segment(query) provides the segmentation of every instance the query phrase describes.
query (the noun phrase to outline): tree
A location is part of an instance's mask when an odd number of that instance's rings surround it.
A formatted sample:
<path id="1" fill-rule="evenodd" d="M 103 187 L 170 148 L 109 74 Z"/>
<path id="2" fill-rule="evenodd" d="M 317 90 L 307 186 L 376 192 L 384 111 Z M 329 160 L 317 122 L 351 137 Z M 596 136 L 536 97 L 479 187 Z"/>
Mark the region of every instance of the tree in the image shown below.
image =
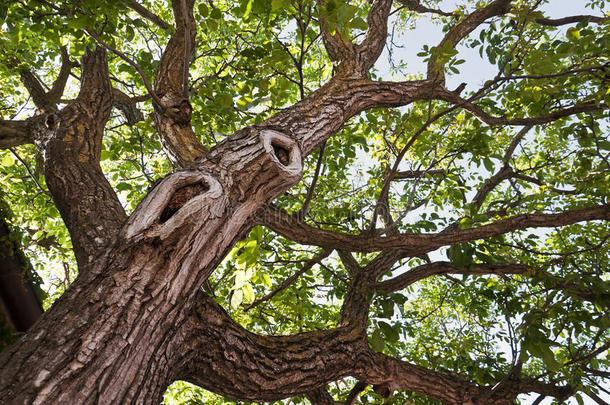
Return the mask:
<path id="1" fill-rule="evenodd" d="M 610 361 L 608 250 L 610 143 L 608 136 L 609 35 L 603 0 L 590 1 L 591 14 L 550 19 L 540 9 L 543 0 L 468 2 L 452 11 L 442 10 L 436 1 L 386 0 L 340 2 L 332 0 L 151 1 L 37 1 L 0 3 L 3 18 L 0 141 L 4 181 L 8 201 L 17 208 L 25 245 L 37 252 L 38 269 L 49 263 L 47 257 L 70 264 L 72 250 L 79 274 L 25 336 L 0 354 L 0 396 L 8 403 L 158 403 L 169 384 L 178 380 L 189 381 L 226 398 L 245 401 L 274 401 L 290 397 L 319 404 L 352 403 L 361 395 L 371 402 L 386 397 L 418 403 L 510 404 L 523 392 L 560 400 L 586 395 L 600 403 Z M 395 50 L 394 32 L 410 29 L 416 18 L 432 18 L 443 27 L 443 40 L 421 52 L 428 65 L 422 77 L 406 73 L 403 65 L 392 59 L 396 80 L 383 80 L 375 65 L 385 48 Z M 475 49 L 497 72 L 475 90 L 447 89 L 447 80 L 459 75 L 460 55 L 468 47 Z"/>

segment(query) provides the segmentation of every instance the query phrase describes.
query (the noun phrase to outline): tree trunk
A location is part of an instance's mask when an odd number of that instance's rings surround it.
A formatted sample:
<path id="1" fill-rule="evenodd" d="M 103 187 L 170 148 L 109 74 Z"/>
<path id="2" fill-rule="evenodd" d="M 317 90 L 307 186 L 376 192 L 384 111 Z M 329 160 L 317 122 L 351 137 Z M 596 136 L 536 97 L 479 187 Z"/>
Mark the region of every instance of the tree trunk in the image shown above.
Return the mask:
<path id="1" fill-rule="evenodd" d="M 0 298 L 12 325 L 16 331 L 24 332 L 30 328 L 43 313 L 42 306 L 32 284 L 31 276 L 27 266 L 31 266 L 20 253 L 17 246 L 10 238 L 10 231 L 0 209 Z"/>
<path id="2" fill-rule="evenodd" d="M 90 270 L 81 276 L 21 343 L 2 354 L 0 379 L 4 388 L 2 397 L 18 403 L 46 403 L 79 402 L 122 403 L 126 402 L 149 403 L 158 402 L 167 385 L 173 380 L 171 359 L 175 357 L 174 334 L 191 310 L 194 294 L 240 236 L 253 225 L 253 216 L 260 207 L 299 180 L 301 173 L 301 155 L 296 143 L 279 132 L 246 130 L 225 144 L 232 152 L 219 154 L 217 164 L 204 164 L 197 170 L 172 174 L 149 194 L 133 215 L 111 248 L 90 266 Z M 33 379 L 28 379 L 28 374 L 16 370 L 37 370 Z"/>

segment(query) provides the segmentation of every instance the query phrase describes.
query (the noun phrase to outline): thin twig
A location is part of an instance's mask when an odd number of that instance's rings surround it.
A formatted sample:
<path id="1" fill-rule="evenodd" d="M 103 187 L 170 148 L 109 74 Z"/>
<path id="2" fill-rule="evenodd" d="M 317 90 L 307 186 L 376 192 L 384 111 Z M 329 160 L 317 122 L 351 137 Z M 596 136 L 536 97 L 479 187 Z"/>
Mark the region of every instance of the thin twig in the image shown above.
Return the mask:
<path id="1" fill-rule="evenodd" d="M 270 299 L 278 293 L 286 288 L 291 284 L 301 275 L 307 271 L 327 257 L 332 253 L 333 249 L 324 249 L 321 253 L 309 260 L 302 268 L 286 279 L 274 290 L 268 294 L 263 297 L 253 301 L 244 311 L 248 311 L 253 308 Z"/>
<path id="2" fill-rule="evenodd" d="M 142 79 L 144 85 L 148 92 L 151 96 L 156 104 L 162 109 L 164 109 L 164 104 L 158 96 L 154 91 L 149 80 L 144 72 L 138 64 L 130 58 L 125 55 L 125 54 L 106 43 L 96 34 L 90 30 L 86 28 L 85 32 L 94 39 L 102 46 L 116 55 L 134 68 Z"/>
<path id="3" fill-rule="evenodd" d="M 45 190 L 40 184 L 38 180 L 31 170 L 28 165 L 17 153 L 13 148 L 8 148 L 9 151 L 22 163 L 29 175 L 35 183 L 42 193 L 50 197 L 52 197 L 49 191 Z"/>

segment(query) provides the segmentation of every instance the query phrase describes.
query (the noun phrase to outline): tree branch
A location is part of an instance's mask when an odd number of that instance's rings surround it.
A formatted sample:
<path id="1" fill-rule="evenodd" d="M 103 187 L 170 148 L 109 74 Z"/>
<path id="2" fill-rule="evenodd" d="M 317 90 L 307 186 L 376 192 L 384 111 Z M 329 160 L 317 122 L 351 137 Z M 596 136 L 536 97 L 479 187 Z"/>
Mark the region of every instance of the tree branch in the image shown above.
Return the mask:
<path id="1" fill-rule="evenodd" d="M 150 96 L 138 97 L 131 97 L 116 88 L 112 88 L 113 105 L 122 112 L 126 120 L 128 125 L 131 126 L 136 123 L 144 120 L 144 115 L 137 106 L 137 102 L 143 101 L 151 97 Z"/>
<path id="2" fill-rule="evenodd" d="M 172 27 L 160 17 L 155 14 L 146 8 L 135 1 L 127 1 L 125 4 L 130 8 L 136 12 L 143 17 L 149 20 L 161 28 L 167 30 Z"/>
<path id="3" fill-rule="evenodd" d="M 159 95 L 163 108 L 155 111 L 155 124 L 159 133 L 163 147 L 172 163 L 179 168 L 189 167 L 207 151 L 194 132 L 191 125 L 192 108 L 189 102 L 188 75 L 190 62 L 195 49 L 196 25 L 194 20 L 193 11 L 194 0 L 172 0 L 172 7 L 175 23 L 175 30 L 162 56 L 155 74 L 155 93 Z"/>
<path id="4" fill-rule="evenodd" d="M 601 24 L 608 20 L 608 17 L 602 17 L 590 15 L 578 15 L 574 16 L 570 16 L 556 19 L 544 18 L 539 18 L 534 21 L 539 24 L 548 26 L 552 26 L 556 27 L 568 24 L 578 23 L 583 21 L 587 21 L 592 23 Z"/>
<path id="5" fill-rule="evenodd" d="M 426 175 L 436 176 L 443 175 L 447 172 L 442 169 L 430 169 L 428 170 L 412 170 L 398 171 L 394 174 L 393 178 L 394 180 L 403 179 L 415 179 L 420 178 Z"/>
<path id="6" fill-rule="evenodd" d="M 376 289 L 385 293 L 389 293 L 401 290 L 423 279 L 436 275 L 452 274 L 479 275 L 490 275 L 523 274 L 530 270 L 529 267 L 517 264 L 474 264 L 466 268 L 459 268 L 449 262 L 433 262 L 435 263 L 426 264 L 413 268 L 398 276 L 388 280 L 383 281 L 377 284 Z"/>
<path id="7" fill-rule="evenodd" d="M 441 10 L 437 9 L 429 8 L 425 6 L 420 4 L 420 0 L 396 0 L 401 4 L 408 9 L 415 12 L 420 13 L 431 13 L 449 17 L 453 17 L 456 15 L 453 13 L 445 12 Z"/>
<path id="8" fill-rule="evenodd" d="M 321 386 L 316 389 L 307 393 L 306 396 L 311 401 L 312 405 L 333 405 L 336 403 L 332 397 L 327 390 L 325 386 Z"/>
<path id="9" fill-rule="evenodd" d="M 437 50 L 445 49 L 447 47 L 453 48 L 465 37 L 474 30 L 482 23 L 489 18 L 507 13 L 510 9 L 510 0 L 494 0 L 488 5 L 480 9 L 476 10 L 467 16 L 460 22 L 452 27 L 447 33 L 441 41 L 435 48 Z M 444 63 L 439 60 L 438 55 L 432 54 L 428 62 L 427 69 L 427 77 L 431 79 L 435 78 L 444 81 Z"/>
<path id="10" fill-rule="evenodd" d="M 111 46 L 102 40 L 99 36 L 89 29 L 85 29 L 88 35 L 92 37 L 98 44 L 116 55 L 124 61 L 134 68 L 140 77 L 144 86 L 152 98 L 157 107 L 163 109 L 164 107 L 163 103 L 159 97 L 153 89 L 147 76 L 140 66 L 134 61 L 122 52 Z"/>
<path id="11" fill-rule="evenodd" d="M 368 384 L 364 383 L 365 382 L 358 381 L 350 391 L 345 402 L 345 405 L 353 405 L 357 399 L 359 394 L 367 388 Z"/>
<path id="12" fill-rule="evenodd" d="M 319 21 L 320 29 L 324 46 L 329 57 L 334 62 L 339 62 L 353 58 L 355 52 L 354 45 L 351 41 L 344 39 L 340 32 L 335 27 L 331 27 L 329 22 L 322 16 L 322 9 L 325 5 L 325 0 L 318 0 L 317 5 L 319 16 L 320 14 Z"/>
<path id="13" fill-rule="evenodd" d="M 433 397 L 450 404 L 491 404 L 506 405 L 511 404 L 519 393 L 536 392 L 564 400 L 572 392 L 572 388 L 568 386 L 559 386 L 543 383 L 527 378 L 521 378 L 515 375 L 511 376 L 511 382 L 498 391 L 490 387 L 478 386 L 458 375 L 434 371 L 393 358 L 380 353 L 371 353 L 373 359 L 369 367 L 367 376 L 358 376 L 356 377 L 373 384 L 384 384 L 389 391 L 400 389 L 409 390 Z"/>
<path id="14" fill-rule="evenodd" d="M 461 229 L 431 234 L 403 234 L 395 236 L 387 236 L 373 237 L 366 235 L 353 235 L 316 228 L 306 224 L 297 218 L 276 207 L 267 207 L 261 216 L 259 222 L 281 235 L 299 243 L 360 252 L 369 252 L 392 249 L 400 249 L 407 255 L 420 255 L 446 245 L 452 245 L 495 236 L 518 230 L 540 227 L 558 227 L 591 220 L 610 220 L 610 205 L 602 205 L 549 214 L 522 214 L 499 220 L 490 224 L 468 229 Z"/>
<path id="15" fill-rule="evenodd" d="M 99 162 L 105 125 L 110 116 L 112 104 L 112 93 L 107 69 L 106 50 L 99 48 L 94 51 L 86 51 L 82 61 L 81 87 L 78 97 L 55 115 L 49 116 L 46 123 L 49 130 L 45 139 L 37 139 L 37 144 L 44 157 L 44 172 L 49 189 L 65 223 L 70 233 L 80 271 L 86 270 L 93 259 L 105 246 L 115 239 L 116 235 L 126 219 L 126 215 L 118 198 L 102 172 Z"/>
<path id="16" fill-rule="evenodd" d="M 69 59 L 69 55 L 66 47 L 61 46 L 61 65 L 59 74 L 52 87 L 46 95 L 49 104 L 54 106 L 58 104 L 64 92 L 65 86 L 69 77 L 72 68 L 78 66 L 78 63 L 73 62 Z"/>
<path id="17" fill-rule="evenodd" d="M 325 148 L 326 143 L 323 143 L 320 147 L 318 157 L 314 174 L 312 181 L 309 187 L 303 204 L 298 212 L 299 217 L 304 217 L 307 213 L 309 209 L 309 205 L 313 196 L 313 195 L 321 169 Z"/>
<path id="18" fill-rule="evenodd" d="M 371 384 L 384 388 L 387 393 L 399 389 L 409 390 L 450 403 L 466 403 L 470 400 L 477 404 L 508 404 L 505 392 L 495 392 L 489 387 L 478 386 L 457 375 L 435 371 L 399 360 L 370 350 L 365 337 L 356 330 L 348 326 L 284 336 L 268 336 L 251 333 L 235 323 L 223 309 L 209 297 L 200 292 L 198 296 L 199 304 L 177 334 L 176 348 L 172 350 L 174 368 L 179 373 L 173 377 L 194 383 L 230 399 L 250 401 L 273 401 L 304 393 L 318 392 L 321 386 L 347 376 L 353 376 L 363 383 L 359 386 Z M 542 392 L 555 396 L 566 393 L 563 388 L 528 380 L 516 380 L 516 385 L 511 386 L 511 401 L 520 392 Z"/>
<path id="19" fill-rule="evenodd" d="M 29 129 L 29 122 L 26 120 L 19 121 L 7 120 L 0 120 L 0 149 L 5 149 L 25 144 L 29 144 L 34 143 Z"/>
<path id="20" fill-rule="evenodd" d="M 272 291 L 263 297 L 260 298 L 253 301 L 249 306 L 245 308 L 245 311 L 248 311 L 264 302 L 269 300 L 278 293 L 284 290 L 290 285 L 299 277 L 304 273 L 309 270 L 326 258 L 332 253 L 332 249 L 328 250 L 324 250 L 319 254 L 307 261 L 307 262 L 304 266 L 289 277 L 284 280 L 281 284 Z"/>
<path id="21" fill-rule="evenodd" d="M 371 7 L 367 18 L 368 28 L 366 35 L 361 44 L 356 47 L 357 63 L 362 73 L 368 72 L 374 64 L 383 50 L 386 42 L 388 17 L 390 13 L 393 0 L 375 0 Z"/>
<path id="22" fill-rule="evenodd" d="M 66 46 L 60 47 L 61 65 L 57 78 L 48 92 L 44 89 L 45 85 L 35 74 L 28 70 L 24 70 L 20 72 L 21 80 L 31 96 L 35 106 L 41 111 L 46 113 L 56 111 L 58 102 L 59 104 L 72 68 L 78 66 L 79 64 L 70 60 Z"/>
<path id="23" fill-rule="evenodd" d="M 177 349 L 176 370 L 182 371 L 176 378 L 189 381 L 228 398 L 250 401 L 272 401 L 318 390 L 320 386 L 347 376 L 359 364 L 364 351 L 365 337 L 347 327 L 309 332 L 287 336 L 263 336 L 249 332 L 234 322 L 220 306 L 204 294 L 198 293 L 199 304 L 192 313 L 190 319 L 184 323 L 180 334 L 181 344 Z"/>
<path id="24" fill-rule="evenodd" d="M 524 118 L 517 118 L 495 117 L 488 114 L 480 107 L 470 101 L 464 99 L 453 92 L 441 89 L 438 90 L 438 98 L 444 100 L 467 110 L 484 123 L 491 126 L 503 126 L 507 125 L 524 126 L 529 126 L 543 124 L 555 121 L 559 119 L 580 113 L 606 110 L 610 108 L 606 103 L 598 103 L 594 100 L 590 100 L 576 103 L 571 107 L 555 110 L 547 114 L 536 117 Z"/>
<path id="25" fill-rule="evenodd" d="M 45 91 L 41 82 L 31 71 L 27 70 L 22 70 L 20 73 L 20 79 L 24 86 L 28 91 L 30 95 L 35 106 L 39 109 L 43 111 L 50 111 L 56 107 L 50 103 L 47 97 L 46 91 Z"/>

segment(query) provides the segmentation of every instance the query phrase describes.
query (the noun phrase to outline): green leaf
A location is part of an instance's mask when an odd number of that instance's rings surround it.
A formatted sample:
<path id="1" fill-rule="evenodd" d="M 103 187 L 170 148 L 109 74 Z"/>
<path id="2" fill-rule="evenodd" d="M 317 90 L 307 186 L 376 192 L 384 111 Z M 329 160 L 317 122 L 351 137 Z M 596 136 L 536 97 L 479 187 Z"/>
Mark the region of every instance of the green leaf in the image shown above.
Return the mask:
<path id="1" fill-rule="evenodd" d="M 81 15 L 71 20 L 67 23 L 71 28 L 79 30 L 91 25 L 94 21 L 92 17 L 84 15 Z"/>
<path id="2" fill-rule="evenodd" d="M 265 273 L 262 274 L 263 284 L 267 287 L 271 287 L 272 285 L 272 281 L 269 275 Z"/>
<path id="3" fill-rule="evenodd" d="M 272 0 L 271 3 L 271 7 L 273 11 L 279 10 L 285 8 L 286 4 L 287 4 L 287 0 Z"/>
<path id="4" fill-rule="evenodd" d="M 210 18 L 217 20 L 222 18 L 222 13 L 219 8 L 213 8 L 210 14 Z"/>
<path id="5" fill-rule="evenodd" d="M 216 97 L 216 99 L 219 105 L 224 108 L 228 108 L 232 106 L 233 106 L 233 97 L 229 94 L 227 92 Z"/>
<path id="6" fill-rule="evenodd" d="M 567 29 L 566 36 L 570 41 L 575 42 L 579 40 L 581 36 L 580 34 L 580 30 L 574 27 L 571 27 Z"/>
<path id="7" fill-rule="evenodd" d="M 397 342 L 399 339 L 399 333 L 396 329 L 386 322 L 381 321 L 377 323 L 383 333 L 386 337 L 388 341 L 393 342 Z"/>
<path id="8" fill-rule="evenodd" d="M 493 173 L 495 167 L 492 160 L 490 158 L 486 157 L 483 160 L 484 166 L 488 171 Z"/>
<path id="9" fill-rule="evenodd" d="M 116 189 L 119 191 L 126 191 L 131 189 L 132 187 L 133 186 L 129 183 L 125 182 L 121 182 L 116 185 Z"/>
<path id="10" fill-rule="evenodd" d="M 107 160 L 111 158 L 113 154 L 111 151 L 105 149 L 101 151 L 101 153 L 100 160 L 102 161 Z"/>
<path id="11" fill-rule="evenodd" d="M 458 244 L 450 247 L 447 252 L 448 259 L 459 269 L 464 269 L 470 266 L 474 261 L 473 256 L 475 252 L 475 248 L 467 244 Z"/>
<path id="12" fill-rule="evenodd" d="M 385 346 L 385 342 L 383 338 L 382 331 L 379 329 L 375 329 L 371 336 L 370 340 L 370 344 L 372 349 L 377 352 L 382 352 Z"/>
<path id="13" fill-rule="evenodd" d="M 252 0 L 248 0 L 246 3 L 245 10 L 243 15 L 244 19 L 247 19 L 252 9 Z"/>
<path id="14" fill-rule="evenodd" d="M 231 306 L 233 309 L 237 309 L 242 302 L 243 300 L 243 294 L 242 290 L 238 290 L 234 291 L 231 297 Z"/>
<path id="15" fill-rule="evenodd" d="M 355 18 L 351 20 L 350 25 L 352 28 L 357 29 L 362 31 L 366 31 L 368 29 L 368 25 L 366 21 L 363 18 L 359 17 L 355 17 Z"/>
<path id="16" fill-rule="evenodd" d="M 254 292 L 253 288 L 251 284 L 246 282 L 243 287 L 243 297 L 246 302 L 252 302 L 254 299 Z"/>
<path id="17" fill-rule="evenodd" d="M 236 290 L 242 288 L 246 280 L 246 274 L 245 270 L 239 270 L 235 272 L 234 289 Z"/>
<path id="18" fill-rule="evenodd" d="M 125 39 L 128 41 L 132 41 L 135 35 L 134 29 L 129 25 L 126 28 L 126 35 Z"/>
<path id="19" fill-rule="evenodd" d="M 198 10 L 200 15 L 205 18 L 206 17 L 209 15 L 209 9 L 207 5 L 203 2 L 199 2 L 198 6 Z"/>
<path id="20" fill-rule="evenodd" d="M 1 162 L 2 166 L 12 166 L 15 162 L 15 161 L 12 155 L 8 152 L 4 152 L 4 155 Z"/>
<path id="21" fill-rule="evenodd" d="M 555 372 L 559 370 L 561 367 L 560 363 L 557 361 L 552 351 L 549 347 L 545 345 L 541 345 L 540 350 L 541 356 L 545 364 L 550 370 Z"/>

